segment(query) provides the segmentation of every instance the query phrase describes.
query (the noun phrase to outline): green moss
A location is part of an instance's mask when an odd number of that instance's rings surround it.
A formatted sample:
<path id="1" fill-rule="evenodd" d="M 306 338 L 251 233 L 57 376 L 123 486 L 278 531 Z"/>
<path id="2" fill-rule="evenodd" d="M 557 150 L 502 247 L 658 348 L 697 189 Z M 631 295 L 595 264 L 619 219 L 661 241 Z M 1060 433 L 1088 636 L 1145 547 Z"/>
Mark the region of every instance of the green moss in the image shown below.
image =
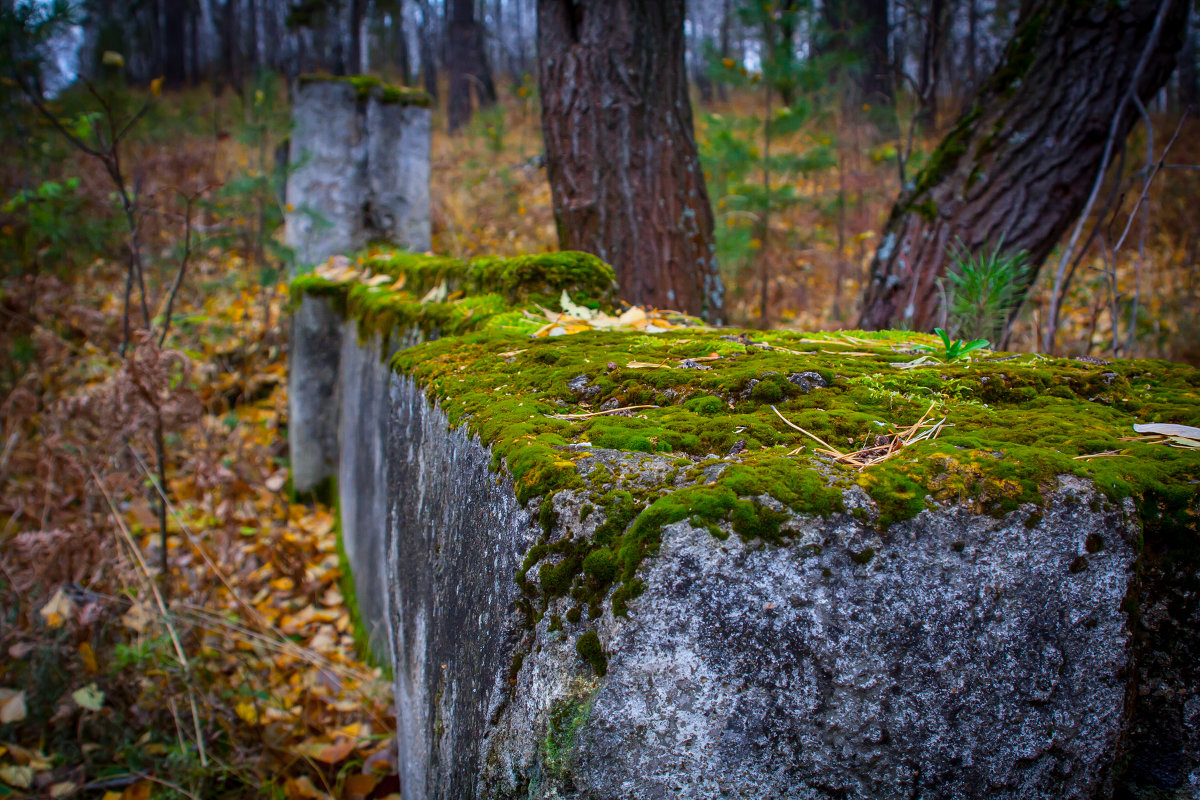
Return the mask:
<path id="1" fill-rule="evenodd" d="M 340 506 L 336 477 L 331 476 L 324 482 L 332 501 L 328 506 L 333 517 L 336 548 L 340 576 L 339 581 L 340 591 L 350 615 L 352 631 L 357 656 L 365 663 L 382 668 L 389 679 L 391 678 L 391 666 L 377 659 L 370 645 L 370 637 L 362 617 L 358 602 L 354 577 L 344 545 Z"/>
<path id="2" fill-rule="evenodd" d="M 567 778 L 573 766 L 578 736 L 590 717 L 596 691 L 591 683 L 579 681 L 572 685 L 568 694 L 555 700 L 551 705 L 547 721 L 547 730 L 542 749 L 546 772 L 555 779 L 561 781 Z"/>
<path id="3" fill-rule="evenodd" d="M 576 644 L 576 649 L 579 656 L 591 665 L 596 675 L 602 677 L 606 674 L 607 664 L 607 657 L 600 643 L 598 636 L 594 630 L 589 630 L 580 637 Z"/>
<path id="4" fill-rule="evenodd" d="M 360 75 L 352 76 L 337 76 L 317 73 L 298 76 L 298 82 L 301 86 L 312 83 L 325 82 L 345 83 L 353 87 L 359 100 L 365 100 L 373 96 L 387 104 L 427 107 L 431 107 L 431 97 L 423 90 L 418 88 L 390 85 L 375 76 Z"/>
<path id="5" fill-rule="evenodd" d="M 874 558 L 876 554 L 874 548 L 867 548 L 860 552 L 856 553 L 851 556 L 852 560 L 856 563 L 864 566 L 870 563 Z"/>

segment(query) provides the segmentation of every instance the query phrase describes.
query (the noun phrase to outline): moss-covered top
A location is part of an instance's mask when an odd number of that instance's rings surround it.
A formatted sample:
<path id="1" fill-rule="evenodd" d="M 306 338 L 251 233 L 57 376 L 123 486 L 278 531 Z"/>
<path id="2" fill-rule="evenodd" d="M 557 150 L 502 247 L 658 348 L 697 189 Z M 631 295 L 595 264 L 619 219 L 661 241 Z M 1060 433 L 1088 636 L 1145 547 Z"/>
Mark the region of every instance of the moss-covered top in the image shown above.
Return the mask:
<path id="1" fill-rule="evenodd" d="M 360 75 L 352 76 L 337 76 L 320 73 L 300 75 L 298 81 L 301 86 L 312 83 L 325 82 L 335 82 L 348 84 L 354 88 L 358 99 L 365 100 L 372 96 L 384 103 L 410 106 L 431 107 L 431 97 L 423 89 L 389 84 L 375 76 Z"/>
<path id="2" fill-rule="evenodd" d="M 541 314 L 547 308 L 559 309 L 563 292 L 575 303 L 607 312 L 614 310 L 616 283 L 612 268 L 591 254 L 572 252 L 527 255 L 513 258 L 482 257 L 470 260 L 414 254 L 383 247 L 370 249 L 342 267 L 326 267 L 298 276 L 291 285 L 293 301 L 305 293 L 329 297 L 342 315 L 358 320 L 361 335 L 379 333 L 384 337 L 416 327 L 429 336 L 455 335 L 483 328 L 527 336 L 547 321 Z"/>
<path id="3" fill-rule="evenodd" d="M 294 288 L 336 296 L 339 308 L 371 331 L 395 324 L 437 325 L 445 337 L 396 352 L 391 366 L 420 383 L 456 425 L 468 425 L 513 477 L 521 502 L 569 488 L 587 491 L 606 520 L 590 543 L 548 540 L 532 550 L 519 580 L 530 596 L 572 596 L 594 609 L 601 593 L 619 581 L 612 603 L 619 611 L 638 588 L 634 574 L 643 557 L 654 551 L 661 526 L 686 518 L 711 530 L 777 542 L 786 536 L 787 514 L 826 515 L 844 511 L 844 490 L 857 484 L 876 502 L 874 508 L 853 512 L 882 529 L 917 514 L 932 502 L 967 502 L 996 515 L 1041 502 L 1060 474 L 1087 477 L 1111 500 L 1135 498 L 1148 531 L 1192 548 L 1197 540 L 1200 451 L 1135 438 L 1134 423 L 1161 422 L 1200 426 L 1200 371 L 1160 361 L 1088 362 L 1026 354 L 977 354 L 970 360 L 942 363 L 913 347 L 933 343 L 932 337 L 899 332 L 807 333 L 688 328 L 651 334 L 643 331 L 593 331 L 559 337 L 531 338 L 545 318 L 527 314 L 530 296 L 557 310 L 555 294 L 567 287 L 574 298 L 609 279 L 590 256 L 565 254 L 473 262 L 379 253 L 364 260 L 396 280 L 387 286 L 299 277 Z M 678 469 L 661 488 L 640 492 L 621 490 L 610 476 L 582 470 L 590 447 L 671 455 Z M 947 422 L 937 437 L 906 446 L 882 462 L 863 469 L 840 463 L 783 418 L 844 453 L 876 444 L 880 436 L 925 417 Z M 419 298 L 442 284 L 463 294 Z M 542 505 L 548 534 L 555 524 L 552 506 Z M 526 309 L 511 311 L 510 297 Z M 540 564 L 536 585 L 528 576 Z"/>

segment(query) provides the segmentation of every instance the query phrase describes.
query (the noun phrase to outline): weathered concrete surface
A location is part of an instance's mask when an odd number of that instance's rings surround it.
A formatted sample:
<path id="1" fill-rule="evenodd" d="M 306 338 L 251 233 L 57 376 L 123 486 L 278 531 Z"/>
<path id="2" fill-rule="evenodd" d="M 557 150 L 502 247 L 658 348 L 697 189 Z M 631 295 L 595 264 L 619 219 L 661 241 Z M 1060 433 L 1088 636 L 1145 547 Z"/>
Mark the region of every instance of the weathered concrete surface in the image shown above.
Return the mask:
<path id="1" fill-rule="evenodd" d="M 1119 749 L 1132 647 L 1121 605 L 1132 579 L 1134 528 L 1129 509 L 1090 510 L 1094 490 L 1075 479 L 1064 479 L 1043 520 L 1027 528 L 1030 509 L 999 521 L 959 508 L 924 513 L 882 535 L 849 516 L 792 520 L 795 541 L 783 547 L 716 538 L 683 522 L 666 528 L 661 551 L 644 569 L 645 593 L 631 604 L 628 621 L 606 614 L 595 627 L 609 656 L 608 675 L 590 686 L 572 645 L 572 625 L 555 635 L 543 620 L 501 723 L 489 733 L 490 767 L 478 786 L 482 796 L 648 797 L 929 797 L 1092 797 L 1102 788 Z M 546 769 L 546 721 L 558 703 L 591 708 L 556 769 Z M 639 455 L 639 474 L 667 471 L 671 462 Z M 562 498 L 561 518 L 578 519 L 577 500 Z"/>
<path id="2" fill-rule="evenodd" d="M 338 505 L 342 546 L 353 575 L 357 608 L 372 654 L 389 663 L 392 655 L 388 632 L 388 585 L 385 570 L 385 558 L 387 550 L 388 475 L 385 458 L 386 434 L 390 413 L 388 394 L 392 375 L 384 359 L 380 338 L 377 334 L 364 344 L 359 343 L 355 326 L 344 326 L 340 363 L 340 456 L 338 460 Z"/>
<path id="3" fill-rule="evenodd" d="M 390 485 L 388 574 L 402 787 L 406 800 L 474 797 L 480 768 L 480 744 L 506 696 L 507 675 L 521 630 L 513 606 L 518 591 L 512 577 L 538 534 L 533 516 L 517 504 L 511 483 L 489 470 L 490 454 L 461 429 L 449 431 L 445 414 L 428 404 L 422 391 L 409 379 L 397 379 L 391 386 L 392 417 L 388 450 Z"/>
<path id="4" fill-rule="evenodd" d="M 334 255 L 354 252 L 362 247 L 363 205 L 366 199 L 367 139 L 365 124 L 365 103 L 359 103 L 354 85 L 338 81 L 298 82 L 293 91 L 293 127 L 290 139 L 289 163 L 291 168 L 286 187 L 285 243 L 294 250 L 297 265 L 305 266 L 321 263 Z"/>
<path id="5" fill-rule="evenodd" d="M 367 146 L 366 165 L 366 187 L 369 203 L 365 234 L 370 239 L 397 243 L 415 252 L 428 251 L 431 245 L 430 201 L 429 197 L 430 169 L 431 117 L 429 109 L 395 103 L 373 101 L 368 104 L 366 114 Z"/>
<path id="6" fill-rule="evenodd" d="M 298 266 L 319 264 L 333 255 L 354 253 L 373 240 L 387 241 L 418 252 L 430 248 L 429 187 L 431 121 L 428 108 L 383 100 L 379 93 L 364 92 L 350 82 L 339 80 L 301 80 L 293 89 L 293 130 L 290 141 L 289 161 L 292 171 L 287 180 L 285 242 L 294 249 Z"/>
<path id="7" fill-rule="evenodd" d="M 293 313 L 290 343 L 288 385 L 288 427 L 292 482 L 295 492 L 308 492 L 335 473 L 338 456 L 339 392 L 339 359 L 342 343 L 342 321 L 327 299 L 306 296 Z"/>
<path id="8" fill-rule="evenodd" d="M 1165 787 L 1173 798 L 1195 796 L 1200 767 L 1194 658 L 1196 603 L 1183 587 L 1196 578 L 1178 574 L 1149 589 L 1139 543 L 1142 532 L 1131 503 L 1112 504 L 1081 479 L 1063 477 L 1043 507 L 1026 506 L 998 520 L 960 505 L 942 505 L 880 533 L 870 501 L 857 487 L 845 490 L 847 512 L 824 519 L 792 516 L 783 546 L 714 536 L 683 521 L 664 528 L 660 550 L 640 569 L 646 591 L 630 603 L 630 616 L 567 620 L 568 598 L 554 599 L 532 629 L 514 604 L 522 597 L 513 579 L 527 551 L 543 534 L 534 505 L 522 508 L 505 474 L 490 471 L 490 451 L 448 420 L 413 381 L 385 374 L 376 340 L 362 348 L 348 331 L 343 340 L 343 390 L 361 398 L 343 405 L 342 481 L 343 517 L 349 516 L 359 596 L 385 607 L 395 675 L 400 766 L 406 798 L 724 798 L 926 798 L 1127 797 L 1113 769 L 1142 770 L 1136 786 Z M 574 447 L 581 474 L 602 461 L 625 486 L 658 487 L 677 469 L 674 458 Z M 585 491 L 562 491 L 553 499 L 558 518 L 549 539 L 593 537 L 604 512 L 581 513 L 591 499 Z M 597 676 L 574 647 L 586 629 L 595 630 L 608 656 L 607 675 Z M 383 541 L 385 598 L 363 587 L 379 578 L 371 562 Z M 387 525 L 379 539 L 380 477 L 386 476 Z M 1143 602 L 1141 619 L 1129 619 L 1130 597 Z M 372 433 L 387 440 L 381 468 Z M 362 489 L 353 513 L 345 497 Z M 1192 631 L 1168 635 L 1180 623 Z"/>
<path id="9" fill-rule="evenodd" d="M 298 81 L 293 90 L 293 123 L 289 158 L 292 168 L 286 187 L 285 241 L 295 252 L 295 267 L 302 269 L 323 262 L 336 255 L 354 253 L 373 241 L 386 241 L 418 252 L 430 248 L 429 185 L 431 127 L 429 109 L 385 100 L 376 92 L 364 93 L 351 82 L 335 79 Z M 342 320 L 325 306 L 314 307 L 312 298 L 305 298 L 294 316 L 292 326 L 289 381 L 289 436 L 294 490 L 306 493 L 334 474 L 338 413 L 329 408 L 339 400 L 336 391 Z"/>

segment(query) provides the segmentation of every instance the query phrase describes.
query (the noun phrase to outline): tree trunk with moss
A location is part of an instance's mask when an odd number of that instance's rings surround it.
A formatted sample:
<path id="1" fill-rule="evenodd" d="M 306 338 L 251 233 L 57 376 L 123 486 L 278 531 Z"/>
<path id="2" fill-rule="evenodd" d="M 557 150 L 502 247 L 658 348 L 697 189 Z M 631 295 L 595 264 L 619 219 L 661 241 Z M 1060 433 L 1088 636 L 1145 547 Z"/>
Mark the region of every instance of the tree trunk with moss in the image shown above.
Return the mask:
<path id="1" fill-rule="evenodd" d="M 870 267 L 870 280 L 864 291 L 860 323 L 865 328 L 905 327 L 927 330 L 943 321 L 938 282 L 956 244 L 976 253 L 1003 242 L 1006 252 L 1025 251 L 1035 271 L 1083 209 L 1102 161 L 1110 127 L 1136 72 L 1163 3 L 1167 16 L 1142 72 L 1137 94 L 1147 100 L 1161 88 L 1173 69 L 1182 40 L 1189 0 L 1134 0 L 1119 5 L 1102 0 L 1066 3 L 1055 0 L 1030 0 L 998 67 L 981 87 L 970 107 L 932 154 L 926 168 L 904 188 L 891 213 Z M 1117 144 L 1124 140 L 1139 117 L 1134 103 L 1127 103 L 1117 125 Z"/>
<path id="2" fill-rule="evenodd" d="M 684 0 L 644 3 L 637 0 L 538 0 L 538 30 L 543 136 L 560 247 L 594 253 L 615 267 L 624 299 L 634 303 L 679 309 L 717 321 L 723 317 L 723 290 L 715 259 L 714 220 L 697 151 L 684 62 Z"/>

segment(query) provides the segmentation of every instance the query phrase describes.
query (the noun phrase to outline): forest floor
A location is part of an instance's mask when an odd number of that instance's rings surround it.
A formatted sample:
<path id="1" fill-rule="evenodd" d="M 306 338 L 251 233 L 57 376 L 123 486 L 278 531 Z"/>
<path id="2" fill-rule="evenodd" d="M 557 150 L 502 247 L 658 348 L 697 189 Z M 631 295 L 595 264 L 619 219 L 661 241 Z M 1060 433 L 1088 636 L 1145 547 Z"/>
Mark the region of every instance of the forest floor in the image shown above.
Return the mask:
<path id="1" fill-rule="evenodd" d="M 3 223 L 5 257 L 36 265 L 0 281 L 0 597 L 0 797 L 81 797 L 123 800 L 163 797 L 383 798 L 397 795 L 390 677 L 358 653 L 331 510 L 289 497 L 286 444 L 286 294 L 276 253 L 278 203 L 270 186 L 271 150 L 286 128 L 286 111 L 251 93 L 245 103 L 198 93 L 171 99 L 147 136 L 131 143 L 127 161 L 142 171 L 148 314 L 161 334 L 173 279 L 186 255 L 187 273 L 164 340 L 136 336 L 122 356 L 123 268 L 119 229 L 91 230 L 112 213 L 107 180 L 97 164 L 50 143 L 42 184 L 78 177 L 78 197 L 60 208 L 61 235 L 33 236 L 7 206 Z M 799 152 L 834 145 L 834 165 L 792 178 L 802 199 L 773 211 L 766 243 L 752 238 L 730 180 L 713 200 L 723 234 L 734 323 L 757 325 L 755 270 L 764 257 L 773 276 L 770 315 L 777 324 L 800 328 L 839 328 L 853 325 L 855 297 L 899 180 L 890 144 L 867 146 L 870 131 L 843 129 L 840 140 L 813 127 L 775 144 Z M 534 98 L 513 90 L 499 112 L 481 116 L 458 138 L 436 133 L 433 157 L 434 251 L 456 255 L 513 254 L 554 249 L 555 233 Z M 1187 301 L 1196 296 L 1196 233 L 1188 221 L 1186 184 L 1173 177 L 1151 201 L 1156 226 L 1140 274 L 1131 260 L 1116 271 L 1123 286 L 1141 275 L 1151 335 L 1143 353 L 1186 356 Z M 717 149 L 712 131 L 755 112 L 752 96 L 697 114 L 700 145 L 710 164 L 755 178 L 736 148 Z M 1068 323 L 1068 346 L 1083 352 L 1105 336 L 1105 310 L 1082 280 Z M 165 549 L 159 532 L 156 429 L 161 423 L 167 504 Z M 6 175 L 4 189 L 29 184 L 25 177 Z M 1036 332 L 1037 301 L 1022 324 Z"/>

